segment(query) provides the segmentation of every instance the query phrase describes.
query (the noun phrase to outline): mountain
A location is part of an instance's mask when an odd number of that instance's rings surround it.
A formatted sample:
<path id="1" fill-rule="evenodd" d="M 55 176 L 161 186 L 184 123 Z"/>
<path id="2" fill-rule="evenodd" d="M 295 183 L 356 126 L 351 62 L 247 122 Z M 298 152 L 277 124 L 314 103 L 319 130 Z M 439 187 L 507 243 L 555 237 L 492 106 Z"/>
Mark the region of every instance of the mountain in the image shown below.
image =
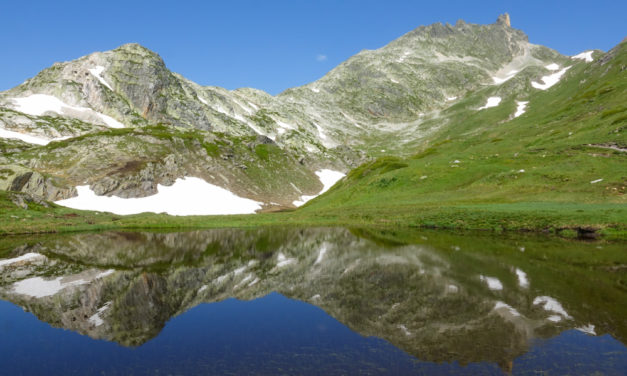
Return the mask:
<path id="1" fill-rule="evenodd" d="M 436 222 L 447 227 L 466 227 L 470 224 L 481 228 L 504 229 L 517 222 L 516 227 L 546 229 L 559 222 L 565 227 L 576 227 L 586 221 L 586 227 L 624 232 L 627 217 L 626 192 L 627 139 L 625 135 L 627 88 L 627 40 L 605 54 L 596 56 L 594 61 L 573 60 L 558 73 L 564 71 L 562 79 L 548 90 L 535 89 L 524 95 L 506 97 L 501 94 L 502 87 L 483 88 L 479 93 L 503 100 L 494 108 L 467 110 L 479 104 L 475 94 L 468 95 L 441 113 L 451 124 L 441 129 L 408 157 L 383 157 L 354 169 L 321 199 L 312 201 L 301 215 L 333 216 L 338 220 L 351 217 L 372 218 L 392 218 L 407 225 L 423 225 Z"/>
<path id="2" fill-rule="evenodd" d="M 75 185 L 88 184 L 97 194 L 116 195 L 122 197 L 140 197 L 156 193 L 158 184 L 171 185 L 179 177 L 196 176 L 243 196 L 269 204 L 289 206 L 301 196 L 315 194 L 323 187 L 314 172 L 322 166 L 345 170 L 363 157 L 346 150 L 340 155 L 321 146 L 318 141 L 297 130 L 292 130 L 276 144 L 273 140 L 275 136 L 261 129 L 276 124 L 267 111 L 250 102 L 240 93 L 217 88 L 203 88 L 169 71 L 158 55 L 138 45 L 132 44 L 104 53 L 96 53 L 71 62 L 57 64 L 17 87 L 1 94 L 0 125 L 7 131 L 29 136 L 42 146 L 32 147 L 20 142 L 3 140 L 4 183 L 0 187 L 28 191 L 52 200 L 68 198 L 76 194 Z M 305 150 L 316 151 L 310 157 Z M 256 95 L 254 90 L 242 90 Z"/>
<path id="3" fill-rule="evenodd" d="M 91 208 L 87 194 L 141 199 L 171 187 L 173 193 L 191 202 L 227 207 L 223 214 L 243 200 L 261 210 L 273 210 L 297 207 L 329 187 L 346 172 L 349 176 L 321 200 L 314 200 L 302 213 L 328 212 L 333 218 L 367 218 L 395 216 L 410 224 L 425 219 L 409 214 L 425 206 L 533 202 L 609 204 L 624 203 L 626 179 L 619 168 L 624 161 L 625 42 L 609 52 L 589 51 L 570 58 L 546 47 L 531 44 L 523 31 L 512 28 L 509 16 L 503 15 L 492 25 L 468 24 L 460 20 L 454 25 L 438 23 L 417 28 L 378 50 L 360 52 L 315 82 L 273 96 L 251 88 L 232 90 L 200 86 L 169 70 L 157 54 L 137 44 L 128 44 L 111 51 L 98 52 L 70 62 L 58 63 L 0 96 L 0 189 L 26 192 L 54 201 L 77 196 Z M 195 177 L 211 185 L 201 193 L 183 190 L 184 177 Z M 225 189 L 236 201 L 213 202 L 215 189 Z"/>
<path id="4" fill-rule="evenodd" d="M 457 100 L 477 91 L 490 89 L 504 98 L 515 94 L 524 96 L 531 90 L 530 81 L 548 72 L 546 66 L 552 64 L 565 64 L 569 59 L 548 48 L 531 44 L 524 33 L 499 20 L 493 25 L 473 25 L 459 21 L 455 26 L 439 24 L 420 27 L 378 50 L 360 52 L 314 83 L 285 91 L 277 96 L 284 101 L 298 104 L 310 118 L 317 118 L 324 135 L 334 142 L 362 145 L 366 150 L 391 149 L 398 153 L 406 152 L 407 144 L 424 141 L 448 120 L 439 113 L 455 104 Z"/>

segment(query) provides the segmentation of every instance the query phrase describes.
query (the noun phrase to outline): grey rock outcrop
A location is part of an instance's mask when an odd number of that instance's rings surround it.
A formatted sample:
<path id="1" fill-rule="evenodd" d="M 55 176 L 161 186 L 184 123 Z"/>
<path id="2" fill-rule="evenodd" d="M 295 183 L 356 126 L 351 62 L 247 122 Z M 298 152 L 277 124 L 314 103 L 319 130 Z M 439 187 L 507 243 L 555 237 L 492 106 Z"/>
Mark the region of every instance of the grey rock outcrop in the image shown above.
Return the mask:
<path id="1" fill-rule="evenodd" d="M 36 171 L 29 170 L 19 166 L 9 165 L 7 166 L 0 166 L 0 189 L 15 192 L 23 192 L 32 195 L 37 196 L 49 201 L 54 201 L 69 198 L 76 195 L 76 189 L 72 186 L 65 185 L 57 179 L 45 176 Z"/>
<path id="2" fill-rule="evenodd" d="M 508 13 L 504 13 L 498 17 L 496 23 L 507 27 L 511 27 L 511 22 L 510 17 Z"/>

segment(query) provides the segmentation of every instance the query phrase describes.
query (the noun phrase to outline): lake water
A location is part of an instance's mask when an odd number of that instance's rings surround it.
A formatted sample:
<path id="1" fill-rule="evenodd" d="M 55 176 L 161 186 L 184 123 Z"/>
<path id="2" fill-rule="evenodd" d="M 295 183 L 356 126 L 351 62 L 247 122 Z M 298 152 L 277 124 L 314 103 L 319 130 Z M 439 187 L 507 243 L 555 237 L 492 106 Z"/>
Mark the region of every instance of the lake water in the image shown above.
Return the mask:
<path id="1" fill-rule="evenodd" d="M 172 233 L 110 232 L 0 238 L 0 375 L 200 375 L 213 374 L 316 375 L 495 374 L 592 374 L 625 375 L 627 371 L 627 254 L 624 243 L 590 242 L 521 235 L 488 235 L 336 228 L 265 228 L 244 230 L 208 230 Z"/>

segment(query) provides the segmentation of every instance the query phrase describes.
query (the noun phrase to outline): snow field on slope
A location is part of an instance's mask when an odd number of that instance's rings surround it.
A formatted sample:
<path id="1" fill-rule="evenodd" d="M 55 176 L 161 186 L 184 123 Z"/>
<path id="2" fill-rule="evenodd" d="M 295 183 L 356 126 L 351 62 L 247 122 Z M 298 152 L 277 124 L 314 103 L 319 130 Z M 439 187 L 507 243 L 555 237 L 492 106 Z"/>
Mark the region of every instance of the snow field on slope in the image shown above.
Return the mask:
<path id="1" fill-rule="evenodd" d="M 516 101 L 517 107 L 514 117 L 515 118 L 520 116 L 526 112 L 526 107 L 529 102 L 527 101 Z"/>
<path id="2" fill-rule="evenodd" d="M 177 179 L 172 186 L 157 185 L 158 194 L 140 198 L 122 198 L 114 196 L 98 196 L 87 186 L 77 186 L 78 196 L 64 200 L 56 201 L 56 204 L 76 209 L 102 211 L 122 215 L 136 214 L 144 212 L 165 213 L 172 215 L 214 215 L 237 214 L 251 214 L 261 208 L 261 203 L 256 201 L 240 197 L 221 187 L 209 183 L 199 178 L 188 177 Z"/>
<path id="3" fill-rule="evenodd" d="M 499 97 L 489 97 L 486 104 L 478 109 L 479 110 L 485 109 L 498 106 L 500 104 L 501 100 L 501 98 Z"/>
<path id="4" fill-rule="evenodd" d="M 329 189 L 338 181 L 346 175 L 340 172 L 328 169 L 322 169 L 315 172 L 319 179 L 323 185 L 323 188 L 317 195 L 309 196 L 302 195 L 299 200 L 294 200 L 293 205 L 297 206 L 301 206 L 310 200 L 325 192 Z"/>
<path id="5" fill-rule="evenodd" d="M 94 115 L 98 117 L 110 128 L 124 128 L 124 125 L 111 117 L 86 107 L 78 107 L 69 105 L 63 102 L 54 96 L 42 94 L 34 94 L 27 97 L 17 98 L 11 98 L 14 104 L 16 110 L 34 116 L 40 116 L 48 112 L 54 112 L 61 115 L 67 114 L 69 112 L 73 111 L 88 115 Z"/>
<path id="6" fill-rule="evenodd" d="M 47 145 L 50 141 L 62 140 L 70 137 L 62 137 L 53 139 L 49 139 L 41 137 L 13 131 L 7 130 L 0 127 L 0 138 L 13 139 L 18 139 L 25 142 L 33 144 L 42 145 Z"/>
<path id="7" fill-rule="evenodd" d="M 101 66 L 97 66 L 94 68 L 92 68 L 88 70 L 92 75 L 98 79 L 100 83 L 101 83 L 108 88 L 113 91 L 112 87 L 107 83 L 101 75 L 104 71 L 106 67 Z"/>
<path id="8" fill-rule="evenodd" d="M 594 60 L 592 56 L 593 51 L 586 51 L 579 54 L 572 56 L 571 55 L 571 59 L 576 59 L 585 60 L 585 62 L 593 62 Z"/>
<path id="9" fill-rule="evenodd" d="M 16 264 L 24 264 L 35 260 L 47 258 L 43 255 L 38 253 L 30 252 L 23 255 L 14 258 L 8 259 L 4 259 L 0 260 L 0 269 L 6 266 L 10 266 Z"/>
<path id="10" fill-rule="evenodd" d="M 530 83 L 534 88 L 542 90 L 546 90 L 551 87 L 558 83 L 561 78 L 566 72 L 570 67 L 566 67 L 561 70 L 553 74 L 541 77 L 540 83 L 534 81 Z"/>
<path id="11" fill-rule="evenodd" d="M 85 272 L 72 276 L 63 276 L 52 279 L 37 277 L 28 278 L 14 283 L 12 287 L 12 291 L 17 294 L 40 298 L 52 296 L 69 287 L 88 284 L 95 280 L 103 278 L 115 272 L 111 269 L 100 272 L 96 270 Z"/>

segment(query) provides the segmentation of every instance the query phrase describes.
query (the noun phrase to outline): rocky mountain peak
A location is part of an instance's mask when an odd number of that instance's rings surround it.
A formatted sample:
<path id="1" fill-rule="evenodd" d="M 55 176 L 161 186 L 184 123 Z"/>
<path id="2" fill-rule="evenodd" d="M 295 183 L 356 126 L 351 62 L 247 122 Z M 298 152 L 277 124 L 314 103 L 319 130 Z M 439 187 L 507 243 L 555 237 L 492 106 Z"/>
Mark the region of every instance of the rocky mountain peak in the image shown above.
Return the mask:
<path id="1" fill-rule="evenodd" d="M 504 13 L 497 18 L 496 24 L 501 25 L 503 25 L 507 27 L 511 27 L 511 22 L 510 17 L 508 13 Z"/>
<path id="2" fill-rule="evenodd" d="M 116 54 L 120 54 L 125 55 L 130 54 L 140 56 L 145 58 L 154 59 L 158 60 L 163 61 L 161 57 L 155 52 L 137 43 L 129 43 L 122 45 L 115 49 L 111 51 Z"/>

